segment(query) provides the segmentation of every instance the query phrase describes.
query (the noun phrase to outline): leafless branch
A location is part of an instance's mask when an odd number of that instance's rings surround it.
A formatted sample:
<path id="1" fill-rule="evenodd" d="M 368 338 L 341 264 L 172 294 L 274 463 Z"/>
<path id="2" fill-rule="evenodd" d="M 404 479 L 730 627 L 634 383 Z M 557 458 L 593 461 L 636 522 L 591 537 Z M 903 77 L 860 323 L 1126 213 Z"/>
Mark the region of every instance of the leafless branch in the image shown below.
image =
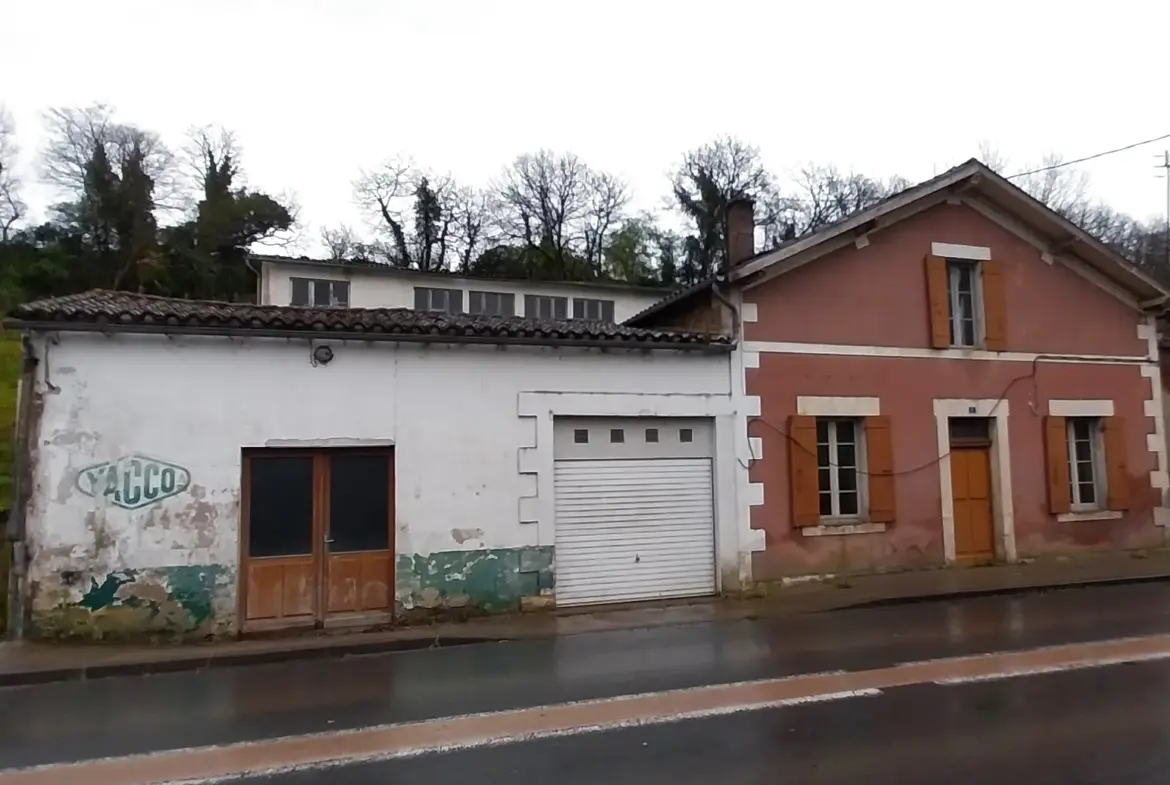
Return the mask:
<path id="1" fill-rule="evenodd" d="M 0 104 L 0 242 L 7 242 L 13 227 L 26 215 L 27 207 L 20 195 L 22 184 L 16 172 L 16 166 L 19 159 L 19 148 L 15 140 L 15 124 L 11 115 L 4 106 Z"/>

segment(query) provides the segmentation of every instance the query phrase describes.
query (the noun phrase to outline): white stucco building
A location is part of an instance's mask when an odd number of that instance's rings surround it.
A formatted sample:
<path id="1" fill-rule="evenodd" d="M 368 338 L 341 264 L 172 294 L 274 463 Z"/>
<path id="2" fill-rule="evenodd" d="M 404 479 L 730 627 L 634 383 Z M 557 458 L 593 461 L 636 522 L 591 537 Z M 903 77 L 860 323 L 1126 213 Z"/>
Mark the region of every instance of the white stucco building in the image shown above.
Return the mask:
<path id="1" fill-rule="evenodd" d="M 14 607 L 28 636 L 108 636 L 156 631 L 196 638 L 272 627 L 365 623 L 450 607 L 483 612 L 734 592 L 749 577 L 748 444 L 726 337 L 632 329 L 606 323 L 448 317 L 402 310 L 317 309 L 201 303 L 109 292 L 93 292 L 23 305 L 13 314 L 35 363 L 23 381 L 20 427 L 30 448 L 18 460 L 18 503 L 12 524 L 26 556 Z"/>
<path id="2" fill-rule="evenodd" d="M 370 308 L 405 308 L 440 313 L 566 319 L 586 319 L 622 322 L 654 304 L 670 293 L 669 289 L 603 282 L 537 281 L 471 277 L 445 272 L 423 272 L 376 263 L 257 255 L 252 259 L 258 270 L 258 302 L 262 304 Z"/>

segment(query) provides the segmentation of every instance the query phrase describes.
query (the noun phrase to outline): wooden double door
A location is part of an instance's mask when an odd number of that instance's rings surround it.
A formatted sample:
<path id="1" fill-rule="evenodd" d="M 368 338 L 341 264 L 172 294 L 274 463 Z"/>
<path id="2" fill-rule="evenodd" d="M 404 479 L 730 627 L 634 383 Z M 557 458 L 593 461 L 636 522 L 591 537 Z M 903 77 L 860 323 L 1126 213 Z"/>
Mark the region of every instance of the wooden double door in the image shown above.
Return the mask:
<path id="1" fill-rule="evenodd" d="M 323 626 L 331 622 L 374 623 L 392 618 L 394 591 L 394 461 L 391 449 L 271 450 L 246 450 L 243 459 L 241 606 L 244 631 L 289 626 Z"/>

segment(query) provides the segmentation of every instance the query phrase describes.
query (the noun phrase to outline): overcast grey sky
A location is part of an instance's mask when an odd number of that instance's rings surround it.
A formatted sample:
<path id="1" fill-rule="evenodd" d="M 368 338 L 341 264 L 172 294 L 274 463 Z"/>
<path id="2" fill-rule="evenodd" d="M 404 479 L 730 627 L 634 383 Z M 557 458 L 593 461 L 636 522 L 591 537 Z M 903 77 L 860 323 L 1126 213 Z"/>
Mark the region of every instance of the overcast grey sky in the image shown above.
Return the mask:
<path id="1" fill-rule="evenodd" d="M 362 223 L 351 199 L 351 182 L 361 169 L 400 152 L 433 169 L 482 186 L 515 155 L 543 147 L 576 152 L 591 165 L 621 174 L 633 185 L 637 207 L 655 206 L 666 191 L 666 173 L 684 150 L 727 132 L 760 146 L 770 167 L 781 176 L 810 161 L 918 181 L 976 154 L 986 139 L 1023 166 L 1052 150 L 1073 158 L 1170 132 L 1168 36 L 1170 3 L 1122 0 L 1094 4 L 1026 0 L 955 3 L 845 2 L 581 0 L 153 0 L 3 0 L 0 15 L 0 100 L 14 113 L 28 168 L 41 141 L 41 115 L 50 106 L 109 102 L 122 120 L 155 130 L 177 146 L 189 125 L 219 124 L 237 131 L 251 185 L 296 193 L 309 226 Z M 1159 143 L 1088 164 L 1093 193 L 1139 218 L 1161 216 L 1166 182 L 1154 177 Z M 43 207 L 50 193 L 30 191 L 33 207 Z"/>

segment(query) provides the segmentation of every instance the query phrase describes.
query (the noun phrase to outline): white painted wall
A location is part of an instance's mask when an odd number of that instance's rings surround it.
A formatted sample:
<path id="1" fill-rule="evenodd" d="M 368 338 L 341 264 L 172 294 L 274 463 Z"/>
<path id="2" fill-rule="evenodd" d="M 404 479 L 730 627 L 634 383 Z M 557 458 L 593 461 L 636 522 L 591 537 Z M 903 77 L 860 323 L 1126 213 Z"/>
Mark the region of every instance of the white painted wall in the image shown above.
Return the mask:
<path id="1" fill-rule="evenodd" d="M 393 442 L 396 446 L 398 555 L 469 549 L 552 545 L 553 416 L 698 416 L 714 418 L 716 433 L 716 494 L 719 559 L 726 575 L 736 576 L 741 557 L 737 532 L 741 474 L 735 457 L 736 417 L 729 392 L 729 356 L 718 355 L 394 344 L 331 341 L 336 357 L 328 366 L 312 366 L 308 341 L 115 335 L 63 334 L 54 342 L 39 337 L 34 343 L 43 360 L 38 385 L 43 401 L 28 529 L 32 582 L 55 583 L 64 569 L 97 576 L 117 570 L 212 564 L 235 570 L 237 563 L 242 448 L 317 443 Z M 79 469 L 139 452 L 186 467 L 192 476 L 189 491 L 141 510 L 126 511 L 82 494 L 75 485 Z M 482 539 L 460 539 L 454 529 L 483 529 Z M 88 577 L 69 599 L 75 603 L 88 587 Z"/>
<path id="2" fill-rule="evenodd" d="M 665 297 L 667 293 L 633 289 L 619 286 L 585 285 L 566 283 L 498 281 L 403 271 L 379 272 L 333 265 L 287 264 L 264 262 L 262 268 L 261 292 L 262 304 L 289 305 L 291 301 L 291 277 L 302 277 L 350 282 L 350 306 L 358 308 L 390 307 L 414 308 L 414 287 L 462 289 L 465 309 L 469 303 L 468 293 L 472 290 L 515 294 L 516 316 L 524 316 L 524 294 L 570 297 L 569 314 L 573 314 L 571 298 L 580 297 L 614 301 L 615 321 L 622 322 Z"/>

